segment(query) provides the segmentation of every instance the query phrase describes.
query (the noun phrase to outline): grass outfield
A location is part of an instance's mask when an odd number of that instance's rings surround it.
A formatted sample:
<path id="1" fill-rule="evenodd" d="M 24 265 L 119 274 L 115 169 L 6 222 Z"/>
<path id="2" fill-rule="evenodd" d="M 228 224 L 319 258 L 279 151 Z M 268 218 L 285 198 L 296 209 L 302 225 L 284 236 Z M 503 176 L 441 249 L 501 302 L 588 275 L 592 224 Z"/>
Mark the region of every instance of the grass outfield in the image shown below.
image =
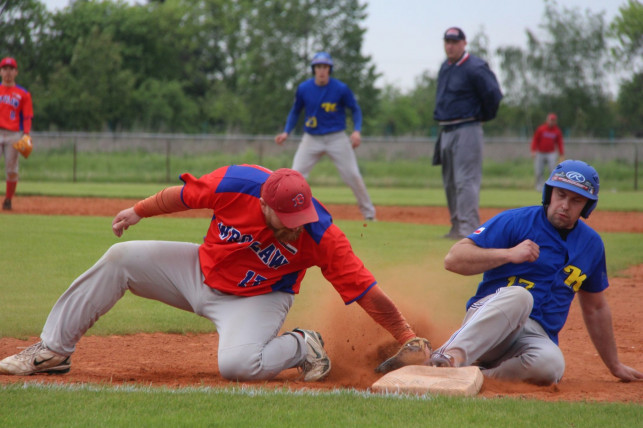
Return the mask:
<path id="1" fill-rule="evenodd" d="M 467 399 L 442 397 L 386 396 L 343 390 L 328 392 L 273 390 L 262 388 L 147 388 L 143 385 L 118 386 L 86 385 L 46 385 L 28 383 L 0 386 L 0 426 L 93 426 L 97 425 L 138 426 L 178 425 L 183 426 L 364 426 L 498 427 L 585 426 L 636 426 L 640 421 L 640 404 L 547 402 L 511 399 Z M 25 337 L 39 334 L 51 306 L 72 280 L 93 264 L 111 244 L 125 239 L 161 239 L 200 242 L 208 220 L 160 218 L 146 219 L 131 229 L 119 240 L 110 232 L 111 217 L 81 217 L 25 215 L 0 215 L 0 252 L 10 256 L 0 258 L 0 337 Z M 436 238 L 443 234 L 443 227 L 382 222 L 363 227 L 363 222 L 337 221 L 351 241 L 356 252 L 377 276 L 383 288 L 397 301 L 405 296 L 426 304 L 426 309 L 435 316 L 461 318 L 461 305 L 469 295 L 476 277 L 457 277 L 441 269 L 442 258 L 452 242 Z M 212 331 L 212 325 L 203 318 L 128 294 L 87 333 L 97 335 L 125 334 L 134 332 L 153 331 L 180 333 Z M 612 274 L 640 261 L 640 236 L 635 234 L 608 234 L 604 235 L 608 255 L 608 271 Z M 328 289 L 318 269 L 311 269 L 286 323 L 292 327 L 298 320 L 311 319 L 319 289 Z M 427 195 L 406 195 L 401 192 L 390 196 L 394 199 L 419 199 Z M 429 286 L 449 281 L 448 289 Z M 407 278 L 419 278 L 410 285 Z M 120 188 L 109 192 L 122 193 Z M 137 198 L 139 190 L 131 193 Z"/>
<path id="2" fill-rule="evenodd" d="M 305 391 L 229 388 L 224 389 L 202 388 L 187 388 L 175 389 L 128 386 L 112 388 L 87 385 L 19 385 L 0 386 L 0 423 L 4 426 L 45 426 L 49 427 L 120 426 L 155 427 L 161 426 L 282 427 L 433 427 L 437 428 L 472 427 L 575 427 L 638 426 L 640 419 L 640 404 L 563 403 L 502 399 L 487 400 L 444 397 L 389 395 L 372 394 L 346 390 L 320 393 Z"/>

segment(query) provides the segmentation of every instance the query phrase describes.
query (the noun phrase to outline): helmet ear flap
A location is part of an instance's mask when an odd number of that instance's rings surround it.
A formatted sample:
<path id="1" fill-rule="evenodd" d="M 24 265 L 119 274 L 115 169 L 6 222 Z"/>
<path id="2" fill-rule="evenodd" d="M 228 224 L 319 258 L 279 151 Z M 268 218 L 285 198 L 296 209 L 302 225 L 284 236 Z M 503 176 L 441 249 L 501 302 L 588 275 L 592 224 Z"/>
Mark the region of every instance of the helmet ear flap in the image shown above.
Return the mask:
<path id="1" fill-rule="evenodd" d="M 314 78 L 315 75 L 315 69 L 316 63 L 315 65 L 311 65 L 311 71 Z M 330 74 L 332 74 L 333 68 L 333 66 L 330 66 L 329 73 Z"/>
<path id="2" fill-rule="evenodd" d="M 545 206 L 549 205 L 551 201 L 552 187 L 549 185 L 545 184 L 543 187 L 542 202 L 543 206 Z"/>
<path id="3" fill-rule="evenodd" d="M 593 207 L 596 203 L 596 201 L 590 200 L 588 200 L 580 215 L 584 218 L 586 219 L 593 210 Z"/>

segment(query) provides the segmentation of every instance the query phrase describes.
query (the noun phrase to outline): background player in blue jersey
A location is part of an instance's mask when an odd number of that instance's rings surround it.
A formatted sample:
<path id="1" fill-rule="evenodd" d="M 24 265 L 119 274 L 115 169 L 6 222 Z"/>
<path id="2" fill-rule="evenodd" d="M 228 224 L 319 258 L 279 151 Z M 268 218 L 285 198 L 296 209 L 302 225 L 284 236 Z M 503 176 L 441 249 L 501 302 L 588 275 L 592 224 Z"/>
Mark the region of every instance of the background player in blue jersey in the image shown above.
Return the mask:
<path id="1" fill-rule="evenodd" d="M 297 89 L 294 103 L 288 116 L 284 131 L 275 137 L 275 143 L 282 145 L 296 125 L 301 111 L 305 109 L 304 135 L 294 157 L 292 168 L 298 171 L 307 178 L 314 165 L 319 162 L 325 153 L 331 158 L 344 182 L 351 188 L 357 200 L 360 211 L 366 220 L 375 220 L 375 210 L 359 170 L 354 150 L 361 142 L 362 115 L 361 110 L 352 92 L 344 82 L 330 77 L 333 67 L 333 60 L 327 52 L 318 52 L 311 61 L 313 77 L 300 84 Z M 354 129 L 349 139 L 345 132 L 346 126 L 346 108 L 351 109 Z"/>
<path id="2" fill-rule="evenodd" d="M 479 365 L 485 375 L 493 378 L 523 381 L 544 385 L 558 382 L 563 376 L 565 365 L 564 357 L 558 345 L 558 334 L 566 321 L 571 303 L 577 294 L 589 335 L 602 360 L 613 375 L 624 381 L 643 380 L 643 373 L 621 363 L 617 355 L 610 310 L 603 291 L 608 287 L 604 245 L 599 235 L 578 217 L 587 218 L 598 203 L 599 177 L 594 167 L 577 160 L 568 160 L 559 164 L 551 174 L 543 189 L 543 205 L 508 210 L 495 216 L 470 235 L 454 244 L 445 258 L 445 269 L 464 275 L 484 274 L 476 293 L 467 303 L 467 312 L 461 328 L 443 345 L 432 354 L 431 365 L 443 367 Z"/>

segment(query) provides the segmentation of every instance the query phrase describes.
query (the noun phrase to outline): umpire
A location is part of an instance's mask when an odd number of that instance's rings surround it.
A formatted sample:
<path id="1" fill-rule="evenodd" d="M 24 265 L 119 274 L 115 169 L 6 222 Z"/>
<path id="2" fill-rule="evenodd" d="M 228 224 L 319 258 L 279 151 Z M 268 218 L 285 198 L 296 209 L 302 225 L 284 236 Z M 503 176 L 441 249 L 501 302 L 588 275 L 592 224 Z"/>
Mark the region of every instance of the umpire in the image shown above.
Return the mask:
<path id="1" fill-rule="evenodd" d="M 485 61 L 469 53 L 465 49 L 467 44 L 465 34 L 460 28 L 451 27 L 444 33 L 444 46 L 447 58 L 440 67 L 438 78 L 434 118 L 441 126 L 433 162 L 442 165 L 442 176 L 450 215 L 451 229 L 445 238 L 460 239 L 472 233 L 480 224 L 478 209 L 482 170 L 483 134 L 481 122 L 493 119 L 496 115 L 502 95 L 496 77 Z"/>

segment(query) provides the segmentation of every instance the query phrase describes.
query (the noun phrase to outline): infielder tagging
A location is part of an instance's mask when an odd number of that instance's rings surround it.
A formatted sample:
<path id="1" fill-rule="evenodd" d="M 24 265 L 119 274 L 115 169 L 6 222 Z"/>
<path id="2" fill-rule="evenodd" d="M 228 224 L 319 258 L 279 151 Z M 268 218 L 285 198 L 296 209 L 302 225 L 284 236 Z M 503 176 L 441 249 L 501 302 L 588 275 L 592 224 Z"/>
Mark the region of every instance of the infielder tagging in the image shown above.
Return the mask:
<path id="1" fill-rule="evenodd" d="M 288 116 L 284 131 L 275 137 L 275 142 L 281 146 L 296 125 L 301 111 L 305 108 L 304 134 L 294 157 L 292 169 L 299 171 L 307 178 L 309 173 L 325 154 L 331 158 L 344 182 L 351 188 L 357 200 L 360 210 L 365 220 L 374 220 L 376 212 L 359 170 L 354 149 L 361 144 L 362 113 L 353 93 L 344 82 L 330 77 L 333 67 L 333 60 L 327 52 L 318 52 L 311 61 L 313 77 L 300 84 L 297 89 L 294 103 Z M 345 132 L 346 126 L 346 108 L 351 109 L 354 128 L 349 140 Z"/>
<path id="2" fill-rule="evenodd" d="M 0 86 L 0 149 L 5 160 L 6 188 L 5 198 L 2 206 L 2 210 L 12 210 L 12 199 L 15 193 L 19 176 L 19 153 L 27 158 L 32 150 L 32 145 L 30 135 L 33 113 L 31 95 L 24 87 L 17 85 L 15 79 L 19 73 L 15 58 L 7 57 L 0 61 L 0 75 L 2 79 Z"/>
<path id="3" fill-rule="evenodd" d="M 280 169 L 274 172 L 260 166 L 236 165 L 220 168 L 198 179 L 187 173 L 180 175 L 185 185 L 170 187 L 118 213 L 112 223 L 113 232 L 118 237 L 143 218 L 191 209 L 211 209 L 214 213 L 202 245 L 185 242 L 132 241 L 114 244 L 96 264 L 75 280 L 54 306 L 48 317 L 39 342 L 19 353 L 0 361 L 0 374 L 67 373 L 70 369 L 71 355 L 83 334 L 128 291 L 202 316 L 214 322 L 219 335 L 218 365 L 222 377 L 233 380 L 259 380 L 272 378 L 287 368 L 300 367 L 305 381 L 320 380 L 330 372 L 331 362 L 325 351 L 321 334 L 311 330 L 297 329 L 278 335 L 308 267 L 317 266 L 347 304 L 356 302 L 406 349 L 412 348 L 415 361 L 427 362 L 430 356 L 429 341 L 417 337 L 395 305 L 378 286 L 373 276 L 354 253 L 347 238 L 333 222 L 329 213 L 312 195 L 309 185 L 299 172 L 289 169 Z"/>
<path id="4" fill-rule="evenodd" d="M 620 362 L 617 354 L 610 310 L 604 292 L 608 285 L 604 247 L 601 237 L 578 217 L 587 218 L 598 204 L 599 176 L 592 166 L 577 160 L 568 160 L 559 164 L 550 175 L 543 188 L 542 206 L 533 206 L 505 211 L 492 218 L 467 237 L 454 244 L 445 258 L 445 269 L 464 275 L 484 274 L 476 294 L 467 303 L 467 311 L 462 326 L 431 356 L 431 364 L 440 367 L 480 366 L 484 375 L 489 377 L 545 385 L 556 383 L 562 378 L 566 362 L 558 345 L 558 334 L 565 324 L 572 301 L 577 294 L 589 335 L 602 360 L 614 376 L 626 382 L 643 379 L 643 373 Z"/>

